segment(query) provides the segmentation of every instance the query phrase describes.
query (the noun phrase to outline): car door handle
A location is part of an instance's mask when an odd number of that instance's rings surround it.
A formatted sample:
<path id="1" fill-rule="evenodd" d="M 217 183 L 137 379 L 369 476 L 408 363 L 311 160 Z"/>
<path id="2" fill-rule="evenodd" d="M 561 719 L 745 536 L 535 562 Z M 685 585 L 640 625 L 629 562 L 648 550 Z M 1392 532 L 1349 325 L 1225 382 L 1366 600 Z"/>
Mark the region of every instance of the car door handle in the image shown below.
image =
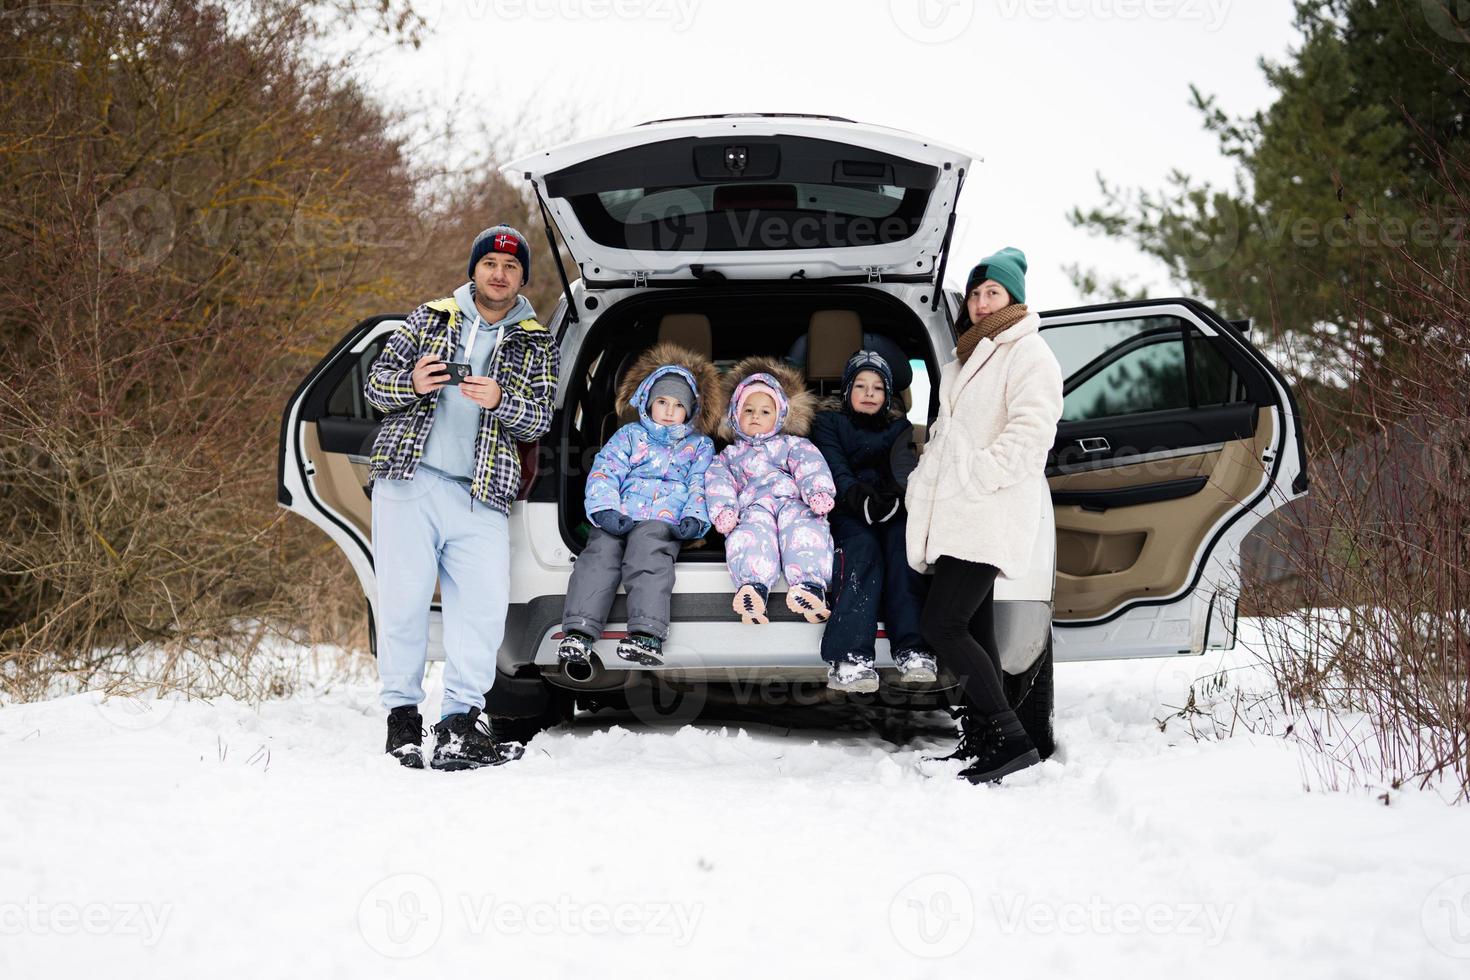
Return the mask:
<path id="1" fill-rule="evenodd" d="M 1110 450 L 1110 445 L 1108 441 L 1105 437 L 1086 437 L 1077 440 L 1077 445 L 1086 453 L 1091 453 L 1106 452 Z"/>

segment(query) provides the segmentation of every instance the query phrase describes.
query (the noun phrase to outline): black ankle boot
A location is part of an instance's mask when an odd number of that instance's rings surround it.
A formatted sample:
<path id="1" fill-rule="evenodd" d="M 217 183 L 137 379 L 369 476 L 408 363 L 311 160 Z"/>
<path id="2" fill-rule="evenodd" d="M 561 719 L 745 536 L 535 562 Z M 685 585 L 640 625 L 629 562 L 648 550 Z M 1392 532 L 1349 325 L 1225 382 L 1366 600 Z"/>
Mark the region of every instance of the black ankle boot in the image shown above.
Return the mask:
<path id="1" fill-rule="evenodd" d="M 396 757 L 404 767 L 419 769 L 424 768 L 424 759 L 421 741 L 424 734 L 421 714 L 415 706 L 407 705 L 392 709 L 388 715 L 386 752 Z"/>
<path id="2" fill-rule="evenodd" d="M 1040 755 L 1014 711 L 1008 710 L 985 719 L 982 726 L 981 744 L 972 764 L 958 775 L 974 784 L 995 782 L 1010 774 L 1040 763 Z"/>
<path id="3" fill-rule="evenodd" d="M 954 751 L 948 755 L 940 757 L 925 756 L 923 760 L 931 762 L 959 760 L 973 761 L 980 753 L 983 741 L 988 731 L 984 724 L 984 719 L 966 704 L 960 708 L 957 718 L 959 730 L 958 743 Z"/>
<path id="4" fill-rule="evenodd" d="M 481 713 L 479 709 L 472 709 L 468 712 L 451 715 L 434 726 L 436 738 L 435 749 L 430 764 L 436 770 L 454 771 L 499 765 L 520 758 L 524 753 L 524 746 L 516 743 L 495 742 L 485 730 L 476 725 Z"/>

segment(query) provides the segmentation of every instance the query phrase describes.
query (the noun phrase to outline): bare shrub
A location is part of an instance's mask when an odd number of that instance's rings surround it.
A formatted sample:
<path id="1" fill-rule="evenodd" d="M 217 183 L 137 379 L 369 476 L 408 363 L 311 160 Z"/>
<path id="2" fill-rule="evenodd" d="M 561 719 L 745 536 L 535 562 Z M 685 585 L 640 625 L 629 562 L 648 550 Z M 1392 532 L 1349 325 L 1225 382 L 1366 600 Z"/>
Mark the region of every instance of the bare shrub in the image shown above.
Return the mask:
<path id="1" fill-rule="evenodd" d="M 1462 801 L 1470 798 L 1470 525 L 1470 258 L 1462 240 L 1470 210 L 1470 162 L 1443 147 L 1432 147 L 1449 204 L 1424 210 L 1423 218 L 1435 227 L 1460 230 L 1458 237 L 1427 260 L 1402 250 L 1349 285 L 1357 322 L 1338 331 L 1345 384 L 1326 403 L 1307 403 L 1307 437 L 1313 450 L 1311 495 L 1274 519 L 1269 538 L 1275 574 L 1247 598 L 1257 610 L 1276 612 L 1261 651 L 1275 678 L 1281 705 L 1298 720 L 1293 733 L 1326 754 L 1351 778 L 1426 786 L 1444 779 Z"/>
<path id="2" fill-rule="evenodd" d="M 275 507 L 276 447 L 284 398 L 350 321 L 406 292 L 395 277 L 400 255 L 420 250 L 419 174 L 394 131 L 396 121 L 353 85 L 341 66 L 308 55 L 322 4 L 253 3 L 228 9 L 198 0 L 132 0 L 127 3 L 8 5 L 0 34 L 0 315 L 0 694 L 33 697 L 59 676 L 85 683 L 128 678 L 148 650 L 152 681 L 199 692 L 261 693 L 248 665 L 269 633 L 361 643 L 361 593 L 329 541 Z"/>

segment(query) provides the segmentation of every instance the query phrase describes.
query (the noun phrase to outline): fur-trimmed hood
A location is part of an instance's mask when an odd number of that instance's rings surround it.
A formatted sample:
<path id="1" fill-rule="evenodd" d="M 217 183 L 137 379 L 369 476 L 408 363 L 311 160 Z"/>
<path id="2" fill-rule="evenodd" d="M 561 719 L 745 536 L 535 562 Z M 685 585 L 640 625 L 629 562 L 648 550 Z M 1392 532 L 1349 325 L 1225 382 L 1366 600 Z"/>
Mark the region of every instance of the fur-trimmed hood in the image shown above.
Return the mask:
<path id="1" fill-rule="evenodd" d="M 778 424 L 774 434 L 784 434 L 804 437 L 808 435 L 816 408 L 817 397 L 807 390 L 804 377 L 800 370 L 776 358 L 768 356 L 753 356 L 742 360 L 723 376 L 720 401 L 723 407 L 719 429 L 720 438 L 733 443 L 740 437 L 734 415 L 741 390 L 746 382 L 759 381 L 776 389 L 778 393 Z"/>
<path id="2" fill-rule="evenodd" d="M 620 383 L 617 394 L 617 411 L 633 410 L 645 421 L 647 416 L 646 395 L 660 367 L 680 368 L 693 387 L 696 403 L 690 422 L 695 430 L 711 437 L 720 429 L 723 407 L 721 381 L 718 370 L 708 358 L 675 343 L 661 342 L 643 352 L 633 363 Z"/>

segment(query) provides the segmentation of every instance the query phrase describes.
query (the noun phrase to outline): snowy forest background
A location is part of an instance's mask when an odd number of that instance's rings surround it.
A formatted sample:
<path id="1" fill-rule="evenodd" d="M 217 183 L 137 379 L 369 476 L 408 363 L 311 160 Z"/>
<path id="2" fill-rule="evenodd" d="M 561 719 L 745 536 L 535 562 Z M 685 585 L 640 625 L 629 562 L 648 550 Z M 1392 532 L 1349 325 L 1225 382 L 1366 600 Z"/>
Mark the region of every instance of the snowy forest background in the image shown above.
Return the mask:
<path id="1" fill-rule="evenodd" d="M 291 692 L 294 670 L 262 654 L 277 641 L 365 649 L 362 597 L 330 541 L 273 504 L 280 407 L 299 379 L 364 311 L 411 308 L 427 284 L 454 280 L 466 241 L 490 213 L 541 233 L 532 201 L 496 174 L 497 135 L 452 128 L 426 136 L 352 80 L 353 58 L 326 43 L 346 17 L 385 45 L 417 45 L 426 23 L 408 2 L 250 0 L 226 6 L 199 0 L 60 4 L 5 1 L 0 22 L 0 181 L 0 415 L 0 692 L 19 703 L 59 689 L 134 685 L 253 701 Z M 1252 318 L 1255 339 L 1290 373 L 1304 404 L 1312 463 L 1312 496 L 1267 524 L 1249 545 L 1242 609 L 1269 617 L 1257 654 L 1270 669 L 1282 710 L 1307 718 L 1347 711 L 1365 719 L 1390 783 L 1448 780 L 1462 800 L 1470 790 L 1467 764 L 1470 561 L 1470 265 L 1464 246 L 1470 189 L 1470 34 L 1455 0 L 1310 0 L 1294 4 L 1299 42 L 1286 59 L 1260 65 L 1277 97 L 1268 109 L 1242 119 L 1225 114 L 1208 92 L 1194 92 L 1200 121 L 1236 169 L 1232 185 L 1207 186 L 1180 172 L 1164 188 L 1132 188 L 1124 174 L 1100 174 L 1097 200 L 1076 202 L 1071 221 L 1157 258 L 1181 292 L 1204 298 L 1230 317 Z M 529 298 L 550 310 L 560 288 L 547 249 L 538 248 Z M 1078 288 L 1102 300 L 1138 291 L 1092 267 L 1072 269 Z M 467 143 L 484 149 L 474 160 L 444 152 Z"/>

